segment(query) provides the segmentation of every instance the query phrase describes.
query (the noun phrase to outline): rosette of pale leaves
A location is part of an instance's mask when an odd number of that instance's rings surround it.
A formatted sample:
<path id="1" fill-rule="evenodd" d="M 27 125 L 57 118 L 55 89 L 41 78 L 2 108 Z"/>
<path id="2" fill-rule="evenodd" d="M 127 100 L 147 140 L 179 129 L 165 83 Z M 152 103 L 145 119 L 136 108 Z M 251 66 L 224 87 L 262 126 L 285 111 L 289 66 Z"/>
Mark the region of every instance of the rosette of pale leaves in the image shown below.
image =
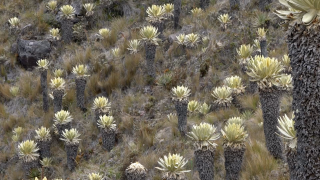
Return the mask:
<path id="1" fill-rule="evenodd" d="M 40 159 L 40 164 L 44 167 L 48 167 L 52 166 L 52 158 L 47 157 L 43 158 L 41 161 Z"/>
<path id="2" fill-rule="evenodd" d="M 157 85 L 165 87 L 171 82 L 173 77 L 173 73 L 170 72 L 166 72 L 166 73 L 159 75 L 156 79 L 156 81 Z"/>
<path id="3" fill-rule="evenodd" d="M 193 101 L 189 101 L 188 106 L 188 111 L 192 113 L 196 112 L 198 109 L 200 105 L 198 102 L 199 101 L 191 100 Z"/>
<path id="4" fill-rule="evenodd" d="M 78 77 L 85 77 L 90 76 L 86 73 L 88 73 L 88 69 L 87 66 L 83 65 L 78 65 L 74 67 L 73 68 L 72 73 L 76 75 Z"/>
<path id="5" fill-rule="evenodd" d="M 235 94 L 239 94 L 244 92 L 245 91 L 245 87 L 243 86 L 241 77 L 237 76 L 233 76 L 226 78 L 224 81 L 224 85 L 232 89 L 233 93 Z"/>
<path id="6" fill-rule="evenodd" d="M 191 12 L 192 16 L 198 18 L 202 16 L 203 12 L 204 11 L 200 8 L 195 8 L 191 10 Z"/>
<path id="7" fill-rule="evenodd" d="M 66 129 L 63 131 L 62 138 L 59 139 L 62 140 L 66 142 L 66 144 L 78 144 L 81 139 L 79 139 L 80 135 L 78 131 L 74 128 L 73 128 L 69 130 L 67 129 Z"/>
<path id="8" fill-rule="evenodd" d="M 47 141 L 51 140 L 50 130 L 45 127 L 41 126 L 43 127 L 36 129 L 38 130 L 34 130 L 36 131 L 36 134 L 35 139 L 36 139 L 40 141 Z"/>
<path id="9" fill-rule="evenodd" d="M 60 30 L 57 28 L 53 28 L 49 31 L 50 33 L 50 38 L 52 38 L 54 40 L 60 40 L 61 36 L 60 35 Z"/>
<path id="10" fill-rule="evenodd" d="M 89 180 L 102 180 L 103 177 L 101 177 L 103 176 L 98 173 L 90 173 L 88 176 Z"/>
<path id="11" fill-rule="evenodd" d="M 162 21 L 165 17 L 163 16 L 167 13 L 166 12 L 163 6 L 157 5 L 153 5 L 150 7 L 148 7 L 146 13 L 147 11 L 148 17 L 146 19 L 148 20 L 146 21 L 153 22 L 157 22 Z"/>
<path id="12" fill-rule="evenodd" d="M 319 18 L 320 12 L 320 4 L 319 0 L 279 0 L 280 3 L 288 8 L 288 10 L 276 10 L 275 13 L 278 16 L 282 19 L 289 21 L 295 20 L 297 19 L 302 21 L 305 25 L 309 25 Z"/>
<path id="13" fill-rule="evenodd" d="M 238 50 L 237 48 L 237 53 L 240 59 L 239 65 L 240 64 L 246 64 L 249 59 L 250 59 L 251 55 L 253 52 L 253 47 L 249 44 L 247 45 L 243 44 L 243 46 L 242 44 Z"/>
<path id="14" fill-rule="evenodd" d="M 255 39 L 254 42 L 254 46 L 256 50 L 256 51 L 261 52 L 261 48 L 259 39 Z"/>
<path id="15" fill-rule="evenodd" d="M 231 22 L 231 17 L 227 14 L 221 14 L 218 18 L 218 19 L 220 22 L 222 26 L 222 27 L 226 29 L 228 24 L 232 23 Z"/>
<path id="16" fill-rule="evenodd" d="M 19 95 L 20 89 L 18 86 L 14 86 L 10 87 L 9 91 L 12 96 L 15 97 Z"/>
<path id="17" fill-rule="evenodd" d="M 170 152 L 168 156 L 165 155 L 164 158 L 160 158 L 158 162 L 158 164 L 161 166 L 155 168 L 157 169 L 164 172 L 165 176 L 171 178 L 169 177 L 173 177 L 175 178 L 185 173 L 186 172 L 190 172 L 190 170 L 185 170 L 184 167 L 187 163 L 188 161 L 184 158 L 178 154 L 172 154 L 171 156 Z"/>
<path id="18" fill-rule="evenodd" d="M 210 107 L 207 103 L 204 102 L 201 106 L 200 105 L 198 109 L 199 113 L 200 113 L 204 115 L 208 114 L 210 110 L 211 105 Z"/>
<path id="19" fill-rule="evenodd" d="M 64 73 L 63 69 L 56 69 L 55 71 L 54 69 L 53 75 L 54 73 L 54 77 L 62 77 L 63 75 L 63 71 Z"/>
<path id="20" fill-rule="evenodd" d="M 53 89 L 61 90 L 65 88 L 65 80 L 63 78 L 59 77 L 54 77 L 56 78 L 52 79 L 50 84 Z"/>
<path id="21" fill-rule="evenodd" d="M 291 71 L 292 67 L 291 69 L 290 60 L 290 59 L 288 55 L 287 54 L 283 56 L 281 60 L 282 65 L 283 65 L 286 70 Z"/>
<path id="22" fill-rule="evenodd" d="M 73 19 L 75 14 L 75 9 L 70 5 L 65 5 L 61 7 L 60 6 L 60 10 L 62 14 L 61 16 L 64 18 L 69 19 Z"/>
<path id="23" fill-rule="evenodd" d="M 251 59 L 248 63 L 248 69 L 247 74 L 251 77 L 251 81 L 255 81 L 258 83 L 259 87 L 263 89 L 272 87 L 276 81 L 275 80 L 281 76 L 280 74 L 283 69 L 281 62 L 274 58 L 259 56 L 255 56 L 255 57 Z"/>
<path id="24" fill-rule="evenodd" d="M 94 101 L 92 109 L 94 110 L 98 110 L 102 112 L 108 112 L 111 108 L 111 104 L 108 100 L 107 98 L 103 97 L 98 97 L 94 99 Z"/>
<path id="25" fill-rule="evenodd" d="M 243 126 L 239 124 L 233 123 L 229 123 L 231 124 L 227 124 L 221 132 L 223 136 L 224 142 L 225 145 L 228 146 L 237 147 L 242 145 L 245 141 L 248 136 L 248 135 Z"/>
<path id="26" fill-rule="evenodd" d="M 139 174 L 146 173 L 147 169 L 141 164 L 138 162 L 134 162 L 136 163 L 132 163 L 128 168 L 127 166 L 126 172 L 131 173 L 135 173 Z"/>
<path id="27" fill-rule="evenodd" d="M 286 114 L 285 116 L 281 117 L 278 118 L 279 127 L 278 125 L 277 127 L 280 133 L 279 136 L 283 138 L 288 144 L 289 147 L 293 149 L 295 149 L 297 145 L 297 142 L 296 131 L 294 127 L 294 123 L 293 118 L 289 118 Z"/>
<path id="28" fill-rule="evenodd" d="M 171 17 L 175 15 L 173 13 L 174 9 L 174 5 L 171 3 L 167 3 L 169 4 L 164 4 L 163 6 L 165 13 L 165 17 Z"/>
<path id="29" fill-rule="evenodd" d="M 18 17 L 12 17 L 14 18 L 10 18 L 8 21 L 12 29 L 13 28 L 19 28 L 20 24 L 20 19 L 16 18 Z"/>
<path id="30" fill-rule="evenodd" d="M 36 176 L 34 180 L 39 180 Z M 42 180 L 47 180 L 47 178 L 45 177 Z M 41 179 L 40 180 L 41 180 Z"/>
<path id="31" fill-rule="evenodd" d="M 171 113 L 167 115 L 167 117 L 170 122 L 177 122 L 178 120 L 178 118 L 176 114 Z"/>
<path id="32" fill-rule="evenodd" d="M 127 49 L 130 51 L 130 54 L 136 54 L 138 51 L 141 44 L 139 40 L 135 39 L 134 40 L 130 40 L 129 43 L 128 47 L 129 46 Z"/>
<path id="33" fill-rule="evenodd" d="M 159 37 L 158 39 L 159 32 L 158 34 L 158 29 L 153 26 L 145 26 L 147 27 L 143 27 L 140 31 L 140 33 L 141 39 L 149 43 L 151 43 L 157 45 L 158 45 L 158 41 L 160 41 Z"/>
<path id="34" fill-rule="evenodd" d="M 290 75 L 284 74 L 283 73 L 280 77 L 275 80 L 274 84 L 281 89 L 284 90 L 288 91 L 292 89 L 293 88 L 292 81 L 292 76 Z"/>
<path id="35" fill-rule="evenodd" d="M 18 145 L 19 153 L 19 157 L 24 160 L 22 161 L 29 162 L 35 160 L 39 157 L 39 153 L 36 151 L 40 150 L 37 148 L 37 143 L 36 143 L 32 140 L 27 140 L 22 142 Z"/>
<path id="36" fill-rule="evenodd" d="M 213 142 L 220 138 L 220 134 L 216 132 L 216 127 L 213 125 L 206 123 L 201 123 L 198 125 L 193 125 L 192 129 L 193 130 L 186 135 L 194 141 L 195 141 L 195 146 L 198 150 L 199 149 L 203 150 L 203 148 L 208 149 L 216 148 L 217 144 Z"/>
<path id="37" fill-rule="evenodd" d="M 213 90 L 211 94 L 215 100 L 214 103 L 218 104 L 219 105 L 223 105 L 227 106 L 230 105 L 233 98 L 232 97 L 232 89 L 226 86 L 221 86 L 223 87 L 217 87 Z"/>
<path id="38" fill-rule="evenodd" d="M 97 123 L 98 127 L 102 128 L 103 129 L 111 129 L 115 130 L 116 128 L 116 124 L 114 124 L 114 117 L 112 116 L 102 115 L 104 116 L 100 116 L 98 121 Z"/>
<path id="39" fill-rule="evenodd" d="M 264 28 L 258 28 L 257 33 L 259 41 L 260 40 L 265 40 L 266 38 L 266 32 Z"/>
<path id="40" fill-rule="evenodd" d="M 92 3 L 87 3 L 83 5 L 83 6 L 86 11 L 86 16 L 92 16 L 94 12 L 93 9 L 94 11 L 95 5 Z"/>
<path id="41" fill-rule="evenodd" d="M 18 128 L 14 128 L 13 132 L 12 130 L 13 134 L 12 139 L 14 142 L 18 142 L 21 137 L 22 132 L 23 134 L 24 129 L 21 127 L 16 127 Z"/>
<path id="42" fill-rule="evenodd" d="M 54 116 L 54 120 L 55 124 L 66 124 L 72 121 L 73 118 L 72 117 L 68 111 L 62 110 L 57 112 L 56 112 Z"/>
<path id="43" fill-rule="evenodd" d="M 112 48 L 111 52 L 114 58 L 116 59 L 121 57 L 121 52 L 120 48 L 117 47 L 113 49 Z"/>
<path id="44" fill-rule="evenodd" d="M 192 48 L 197 46 L 200 41 L 200 36 L 197 34 L 192 33 L 190 34 L 189 34 L 185 36 L 185 45 L 187 45 L 187 46 Z"/>
<path id="45" fill-rule="evenodd" d="M 50 62 L 46 59 L 41 59 L 36 62 L 38 66 L 37 68 L 40 69 L 47 70 L 50 64 Z"/>
<path id="46" fill-rule="evenodd" d="M 111 34 L 111 30 L 107 28 L 104 28 L 99 30 L 99 35 L 104 39 L 105 39 L 109 38 Z"/>
<path id="47" fill-rule="evenodd" d="M 182 100 L 187 100 L 188 96 L 189 98 L 190 93 L 190 89 L 188 87 L 182 86 L 179 86 L 172 88 L 171 92 L 172 90 L 173 99 L 175 100 L 184 101 Z"/>
<path id="48" fill-rule="evenodd" d="M 177 40 L 175 41 L 180 45 L 186 45 L 186 35 L 184 34 L 178 34 L 180 35 L 176 36 Z"/>
<path id="49" fill-rule="evenodd" d="M 57 7 L 57 1 L 53 0 L 51 1 L 49 1 L 46 6 L 47 9 L 52 12 L 56 12 L 55 11 Z"/>
<path id="50" fill-rule="evenodd" d="M 232 124 L 233 123 L 241 125 L 243 125 L 244 121 L 241 117 L 231 117 L 233 118 L 229 118 L 227 121 L 227 124 Z"/>

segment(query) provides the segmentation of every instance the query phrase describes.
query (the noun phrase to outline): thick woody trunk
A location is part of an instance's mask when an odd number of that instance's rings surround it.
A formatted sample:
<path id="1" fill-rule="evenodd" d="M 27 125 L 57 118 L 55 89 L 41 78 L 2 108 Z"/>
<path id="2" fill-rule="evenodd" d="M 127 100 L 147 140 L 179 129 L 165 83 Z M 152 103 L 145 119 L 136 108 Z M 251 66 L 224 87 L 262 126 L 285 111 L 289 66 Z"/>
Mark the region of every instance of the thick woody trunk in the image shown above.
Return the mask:
<path id="1" fill-rule="evenodd" d="M 286 154 L 287 162 L 289 167 L 290 175 L 290 180 L 298 180 L 296 176 L 296 167 L 297 161 L 296 156 L 297 154 L 296 149 L 294 149 L 288 148 L 285 153 Z"/>
<path id="2" fill-rule="evenodd" d="M 264 40 L 260 40 L 261 55 L 264 57 L 268 57 L 267 46 L 267 42 L 264 38 Z"/>
<path id="3" fill-rule="evenodd" d="M 263 115 L 263 120 L 264 120 L 263 124 L 266 143 L 266 146 L 271 155 L 277 159 L 281 159 L 283 158 L 282 149 L 282 145 L 281 140 L 277 133 L 279 134 L 277 127 L 278 125 L 278 121 L 280 105 L 280 99 L 281 95 L 279 91 L 274 88 L 275 89 L 269 89 L 265 90 L 259 89 L 260 102 L 261 104 Z"/>
<path id="4" fill-rule="evenodd" d="M 41 87 L 43 99 L 43 109 L 46 113 L 47 112 L 49 108 L 48 97 L 47 81 L 47 70 L 42 70 L 40 71 L 41 73 L 40 81 L 41 83 Z"/>
<path id="5" fill-rule="evenodd" d="M 23 162 L 23 168 L 25 172 L 25 179 L 28 179 L 30 174 L 30 171 L 35 168 L 38 168 L 40 166 L 39 159 L 36 159 L 36 160 L 28 162 Z"/>
<path id="6" fill-rule="evenodd" d="M 320 87 L 320 65 L 319 61 L 320 59 L 319 42 L 320 36 L 319 32 L 320 28 L 316 25 L 310 27 L 310 28 L 300 24 L 294 24 L 288 32 L 288 40 L 287 38 L 289 54 L 291 61 L 293 84 L 293 110 L 295 113 L 295 127 L 297 134 L 297 179 L 301 180 L 312 179 L 320 179 L 320 133 L 319 129 L 320 125 L 320 95 L 319 91 Z"/>
<path id="7" fill-rule="evenodd" d="M 101 129 L 102 137 L 102 144 L 104 149 L 108 151 L 111 151 L 113 148 L 115 144 L 115 130 L 113 129 Z"/>
<path id="8" fill-rule="evenodd" d="M 245 146 L 243 145 L 240 147 L 236 147 L 224 146 L 225 165 L 226 175 L 226 180 L 239 180 L 239 177 L 243 160 L 244 155 L 245 151 Z"/>
<path id="9" fill-rule="evenodd" d="M 213 180 L 214 178 L 214 151 L 208 150 L 197 150 L 194 152 L 195 156 L 195 162 L 197 169 L 199 173 L 199 176 L 201 180 Z"/>
<path id="10" fill-rule="evenodd" d="M 85 111 L 86 110 L 85 105 L 85 91 L 86 83 L 86 79 L 82 78 L 78 78 L 75 80 L 76 84 L 76 90 L 77 106 L 83 111 Z"/>
<path id="11" fill-rule="evenodd" d="M 62 99 L 64 94 L 64 90 L 54 90 L 53 93 L 54 100 L 53 98 L 54 113 L 55 113 L 61 110 L 62 108 Z"/>
<path id="12" fill-rule="evenodd" d="M 77 154 L 78 152 L 78 148 L 79 144 L 71 145 L 66 144 L 65 147 L 67 155 L 67 165 L 69 170 L 72 171 L 74 170 L 77 164 L 76 161 Z"/>
<path id="13" fill-rule="evenodd" d="M 163 32 L 165 28 L 165 24 L 164 21 L 157 21 L 159 22 L 154 22 L 150 24 L 158 29 L 159 36 L 157 36 L 161 39 L 165 39 L 164 38 Z"/>
<path id="14" fill-rule="evenodd" d="M 240 6 L 240 1 L 238 0 L 229 0 L 230 8 L 232 10 L 239 10 Z"/>
<path id="15" fill-rule="evenodd" d="M 258 86 L 257 82 L 251 81 L 249 81 L 249 84 L 246 91 L 250 94 L 255 94 L 258 90 Z"/>
<path id="16" fill-rule="evenodd" d="M 210 4 L 210 0 L 200 0 L 200 8 L 202 9 L 206 9 L 209 5 Z"/>
<path id="17" fill-rule="evenodd" d="M 41 159 L 48 157 L 51 157 L 50 148 L 51 144 L 51 140 L 47 140 L 49 141 L 38 141 L 37 143 L 39 147 L 40 160 Z"/>
<path id="18" fill-rule="evenodd" d="M 61 137 L 62 137 L 63 131 L 67 130 L 65 129 L 70 130 L 71 128 L 71 123 L 69 122 L 70 123 L 62 124 L 56 124 L 57 130 L 58 128 L 58 132 L 60 136 Z"/>
<path id="19" fill-rule="evenodd" d="M 129 172 L 127 171 L 125 172 L 127 180 L 146 180 L 146 173 L 144 171 L 142 172 L 137 171 Z"/>
<path id="20" fill-rule="evenodd" d="M 174 29 L 178 29 L 179 27 L 179 23 L 181 11 L 181 0 L 174 0 Z"/>
<path id="21" fill-rule="evenodd" d="M 178 128 L 182 136 L 184 136 L 187 132 L 187 114 L 188 110 L 187 109 L 188 105 L 188 101 L 181 101 L 177 100 L 175 103 L 175 108 L 177 113 L 178 119 Z"/>
<path id="22" fill-rule="evenodd" d="M 71 42 L 72 42 L 73 32 L 73 24 L 72 20 L 67 19 L 63 19 L 61 23 L 61 37 L 63 42 L 67 44 Z"/>
<path id="23" fill-rule="evenodd" d="M 147 72 L 148 76 L 154 78 L 155 76 L 155 69 L 154 64 L 156 49 L 156 45 L 155 45 L 151 43 L 146 43 L 145 46 L 146 60 Z"/>

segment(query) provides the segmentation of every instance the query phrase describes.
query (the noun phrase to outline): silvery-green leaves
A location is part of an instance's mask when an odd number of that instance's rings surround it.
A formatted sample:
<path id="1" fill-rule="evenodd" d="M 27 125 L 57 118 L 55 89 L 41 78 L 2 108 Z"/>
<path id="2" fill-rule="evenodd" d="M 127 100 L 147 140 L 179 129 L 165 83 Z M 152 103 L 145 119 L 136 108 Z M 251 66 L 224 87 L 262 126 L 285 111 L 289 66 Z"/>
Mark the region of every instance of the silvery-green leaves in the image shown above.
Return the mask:
<path id="1" fill-rule="evenodd" d="M 266 88 L 273 87 L 271 86 L 276 85 L 275 83 L 277 78 L 281 77 L 281 74 L 280 74 L 283 69 L 281 62 L 274 58 L 259 56 L 255 56 L 255 57 L 250 59 L 248 63 L 248 69 L 247 73 L 250 77 L 251 79 L 249 80 L 258 82 L 259 87 L 263 89 Z"/>
<path id="2" fill-rule="evenodd" d="M 11 28 L 19 28 L 20 24 L 20 19 L 16 18 L 18 17 L 12 17 L 14 18 L 10 18 L 8 21 L 10 25 Z"/>
<path id="3" fill-rule="evenodd" d="M 37 68 L 42 69 L 48 69 L 48 68 L 50 64 L 50 62 L 46 59 L 41 59 L 36 62 L 38 66 Z"/>
<path id="4" fill-rule="evenodd" d="M 65 81 L 64 79 L 59 77 L 54 77 L 56 78 L 52 79 L 50 84 L 53 89 L 61 90 L 65 88 Z"/>
<path id="5" fill-rule="evenodd" d="M 59 138 L 62 140 L 66 142 L 66 144 L 71 144 L 69 145 L 75 144 L 79 144 L 79 141 L 82 139 L 79 139 L 80 135 L 78 131 L 74 128 L 73 128 L 69 130 L 67 129 L 66 129 L 63 131 L 62 138 Z"/>
<path id="6" fill-rule="evenodd" d="M 47 141 L 51 140 L 50 130 L 48 128 L 41 126 L 43 127 L 36 129 L 38 130 L 34 130 L 36 131 L 36 134 L 35 139 L 36 139 L 40 141 Z"/>
<path id="7" fill-rule="evenodd" d="M 103 177 L 101 177 L 103 176 L 98 173 L 90 173 L 88 176 L 89 180 L 102 180 Z"/>
<path id="8" fill-rule="evenodd" d="M 160 41 L 159 37 L 158 39 L 159 32 L 158 34 L 158 29 L 152 26 L 145 26 L 147 27 L 143 27 L 140 31 L 140 35 L 142 40 L 147 42 L 150 43 L 157 45 L 158 45 L 158 41 Z"/>
<path id="9" fill-rule="evenodd" d="M 32 140 L 27 140 L 22 142 L 18 145 L 19 153 L 19 157 L 24 160 L 22 161 L 29 162 L 35 160 L 39 157 L 38 149 L 37 144 Z"/>
<path id="10" fill-rule="evenodd" d="M 107 112 L 111 109 L 111 104 L 107 98 L 103 97 L 98 97 L 94 99 L 94 101 L 92 109 L 94 110 L 98 110 L 106 113 Z"/>
<path id="11" fill-rule="evenodd" d="M 135 39 L 134 40 L 130 40 L 129 43 L 128 47 L 129 46 L 127 49 L 130 51 L 130 54 L 136 54 L 138 51 L 141 44 L 139 40 Z"/>
<path id="12" fill-rule="evenodd" d="M 249 44 L 247 45 L 243 44 L 243 46 L 242 44 L 238 50 L 237 48 L 237 53 L 239 57 L 239 64 L 246 64 L 249 59 L 250 59 L 251 55 L 253 52 L 253 47 Z"/>
<path id="13" fill-rule="evenodd" d="M 239 94 L 244 92 L 245 90 L 245 88 L 242 83 L 242 78 L 238 76 L 233 76 L 226 78 L 224 81 L 224 85 L 232 89 L 233 93 L 235 94 Z"/>
<path id="14" fill-rule="evenodd" d="M 195 143 L 196 148 L 201 149 L 205 148 L 206 149 L 211 149 L 216 147 L 217 145 L 217 144 L 213 142 L 220 138 L 220 134 L 216 132 L 216 127 L 213 125 L 206 123 L 200 123 L 199 125 L 195 125 L 192 127 L 192 131 L 187 134 L 188 137 L 192 139 Z"/>
<path id="15" fill-rule="evenodd" d="M 164 158 L 160 158 L 158 162 L 158 164 L 161 166 L 155 168 L 161 171 L 163 171 L 167 178 L 168 177 L 176 177 L 181 175 L 186 172 L 190 172 L 190 170 L 184 170 L 184 166 L 186 165 L 188 161 L 184 158 L 178 154 L 172 154 L 171 156 L 170 152 L 168 156 L 165 155 Z"/>
<path id="16" fill-rule="evenodd" d="M 65 5 L 61 7 L 60 6 L 60 10 L 62 14 L 61 16 L 64 18 L 69 19 L 73 19 L 75 14 L 75 9 L 70 5 Z"/>
<path id="17" fill-rule="evenodd" d="M 73 118 L 72 117 L 68 111 L 62 110 L 57 112 L 56 112 L 54 116 L 54 120 L 55 124 L 66 124 L 72 121 Z"/>
<path id="18" fill-rule="evenodd" d="M 82 64 L 80 65 L 76 65 L 78 66 L 73 67 L 72 72 L 74 74 L 78 77 L 84 77 L 89 76 L 88 74 L 88 70 L 87 66 L 86 66 Z"/>
<path id="19" fill-rule="evenodd" d="M 244 142 L 248 136 L 248 135 L 243 126 L 239 124 L 235 123 L 228 123 L 221 132 L 222 133 L 225 145 L 228 146 L 236 147 L 244 143 Z"/>
<path id="20" fill-rule="evenodd" d="M 275 13 L 278 16 L 282 19 L 290 21 L 297 19 L 301 20 L 304 24 L 309 25 L 316 20 L 320 13 L 320 4 L 319 0 L 279 0 L 280 3 L 288 8 L 290 10 L 276 10 Z"/>
<path id="21" fill-rule="evenodd" d="M 103 115 L 104 116 L 100 116 L 98 121 L 97 123 L 98 127 L 102 128 L 103 129 L 111 129 L 115 130 L 116 128 L 116 124 L 114 124 L 114 118 L 113 116 L 109 116 Z"/>
<path id="22" fill-rule="evenodd" d="M 232 97 L 232 90 L 231 88 L 226 86 L 221 86 L 223 87 L 217 87 L 213 90 L 211 94 L 214 99 L 215 99 L 214 102 L 215 104 L 227 106 L 231 104 L 233 98 Z"/>
<path id="23" fill-rule="evenodd" d="M 190 93 L 190 89 L 188 87 L 182 86 L 179 86 L 172 88 L 171 92 L 172 90 L 173 99 L 176 100 L 182 101 L 183 100 L 187 100 L 188 96 L 189 98 Z"/>
<path id="24" fill-rule="evenodd" d="M 296 131 L 294 127 L 294 123 L 293 118 L 290 118 L 286 115 L 282 116 L 284 117 L 279 117 L 278 120 L 279 126 L 277 126 L 278 129 L 280 133 L 279 136 L 283 138 L 286 142 L 287 141 L 289 147 L 293 149 L 295 149 L 297 145 L 297 142 Z"/>
<path id="25" fill-rule="evenodd" d="M 160 21 L 164 19 L 164 15 L 166 14 L 166 11 L 163 6 L 157 5 L 153 5 L 150 7 L 148 7 L 146 13 L 147 11 L 148 17 L 146 19 L 148 20 L 146 21 L 152 22 L 156 22 Z"/>

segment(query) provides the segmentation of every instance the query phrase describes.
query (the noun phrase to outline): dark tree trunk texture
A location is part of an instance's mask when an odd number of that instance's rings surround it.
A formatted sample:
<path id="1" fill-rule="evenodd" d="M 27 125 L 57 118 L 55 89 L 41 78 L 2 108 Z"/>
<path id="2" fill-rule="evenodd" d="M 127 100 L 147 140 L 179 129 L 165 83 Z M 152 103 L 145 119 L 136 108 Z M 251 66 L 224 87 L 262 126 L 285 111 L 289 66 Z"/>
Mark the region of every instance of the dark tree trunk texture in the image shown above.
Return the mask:
<path id="1" fill-rule="evenodd" d="M 101 129 L 102 137 L 102 144 L 104 149 L 108 151 L 111 151 L 113 148 L 115 144 L 115 130 L 111 129 Z"/>
<path id="2" fill-rule="evenodd" d="M 199 173 L 199 176 L 201 180 L 213 180 L 214 178 L 214 151 L 208 150 L 197 150 L 194 152 L 195 158 L 195 162 L 197 169 Z"/>
<path id="3" fill-rule="evenodd" d="M 235 107 L 240 111 L 238 112 L 243 112 L 243 109 L 239 100 L 239 97 L 237 97 L 241 95 L 239 94 L 236 95 L 234 94 L 233 93 L 232 98 L 233 96 L 232 103 L 234 106 Z"/>
<path id="4" fill-rule="evenodd" d="M 210 0 L 200 0 L 200 8 L 205 10 L 209 5 L 210 4 Z"/>
<path id="5" fill-rule="evenodd" d="M 154 78 L 155 76 L 155 69 L 154 64 L 156 49 L 156 45 L 150 43 L 146 43 L 145 45 L 146 61 L 147 72 L 148 76 Z"/>
<path id="6" fill-rule="evenodd" d="M 240 1 L 238 0 L 229 0 L 230 8 L 232 10 L 239 10 L 240 8 Z"/>
<path id="7" fill-rule="evenodd" d="M 267 41 L 265 40 L 260 40 L 261 55 L 264 57 L 268 57 L 267 46 Z"/>
<path id="8" fill-rule="evenodd" d="M 320 42 L 319 25 L 311 26 L 310 28 L 300 24 L 295 24 L 288 32 L 288 41 L 289 56 L 291 61 L 293 84 L 293 110 L 295 113 L 295 127 L 297 134 L 297 179 L 301 180 L 320 179 L 320 133 L 319 129 L 320 125 L 320 92 L 319 94 L 320 84 L 319 82 L 320 78 L 320 55 L 319 46 Z"/>
<path id="9" fill-rule="evenodd" d="M 125 172 L 127 180 L 146 180 L 146 173 L 142 172 L 126 172 L 128 171 Z"/>
<path id="10" fill-rule="evenodd" d="M 23 162 L 23 168 L 25 172 L 24 177 L 25 175 L 25 179 L 28 179 L 30 174 L 30 171 L 35 168 L 38 168 L 40 166 L 39 159 L 36 159 L 36 160 L 28 162 Z"/>
<path id="11" fill-rule="evenodd" d="M 287 162 L 289 167 L 290 175 L 290 180 L 298 180 L 296 176 L 296 168 L 297 160 L 296 158 L 297 154 L 296 149 L 294 149 L 288 148 L 285 153 L 286 154 Z"/>
<path id="12" fill-rule="evenodd" d="M 63 42 L 67 44 L 71 42 L 72 42 L 73 32 L 73 24 L 72 20 L 67 19 L 63 19 L 61 23 L 61 37 Z"/>
<path id="13" fill-rule="evenodd" d="M 247 86 L 247 90 L 246 91 L 250 94 L 255 94 L 258 90 L 258 86 L 257 82 L 253 81 L 249 81 L 249 85 Z"/>
<path id="14" fill-rule="evenodd" d="M 76 78 L 75 83 L 76 81 L 76 90 L 77 106 L 83 111 L 85 111 L 86 110 L 85 105 L 85 91 L 86 83 L 86 79 L 82 78 Z"/>
<path id="15" fill-rule="evenodd" d="M 174 29 L 178 29 L 179 27 L 179 23 L 181 11 L 181 0 L 174 0 Z"/>
<path id="16" fill-rule="evenodd" d="M 64 90 L 54 90 L 53 93 L 54 100 L 53 98 L 54 113 L 55 113 L 61 110 L 62 108 L 62 99 L 64 94 Z"/>
<path id="17" fill-rule="evenodd" d="M 163 32 L 165 28 L 165 26 L 164 21 L 157 21 L 159 22 L 154 22 L 150 24 L 158 29 L 158 33 L 160 33 L 158 37 L 161 39 L 164 39 L 165 38 L 163 34 Z"/>
<path id="18" fill-rule="evenodd" d="M 37 141 L 38 147 L 39 145 L 39 149 L 40 159 L 42 159 L 47 157 L 51 157 L 50 148 L 51 144 L 51 140 L 47 140 L 49 141 Z"/>
<path id="19" fill-rule="evenodd" d="M 270 8 L 268 7 L 269 5 L 272 1 L 273 0 L 259 0 L 259 9 L 262 11 L 266 11 Z"/>
<path id="20" fill-rule="evenodd" d="M 47 70 L 42 70 L 40 71 L 41 75 L 40 79 L 41 85 L 41 87 L 43 99 L 43 109 L 46 113 L 47 112 L 49 108 L 48 97 L 47 81 Z"/>
<path id="21" fill-rule="evenodd" d="M 225 165 L 226 175 L 226 180 L 239 180 L 239 177 L 242 165 L 244 155 L 245 151 L 245 147 L 244 145 L 240 147 L 236 147 L 224 146 Z"/>
<path id="22" fill-rule="evenodd" d="M 79 144 L 71 145 L 67 145 L 66 143 L 65 147 L 67 155 L 67 165 L 69 170 L 72 171 L 74 170 L 77 164 L 76 161 L 77 154 L 78 152 L 78 148 Z"/>
<path id="23" fill-rule="evenodd" d="M 175 103 L 175 108 L 177 113 L 178 119 L 178 128 L 182 136 L 184 136 L 187 132 L 187 114 L 188 110 L 187 109 L 188 105 L 188 101 L 181 101 L 177 100 Z"/>
<path id="24" fill-rule="evenodd" d="M 274 88 L 274 89 L 269 88 L 271 89 L 265 90 L 263 90 L 259 89 L 260 102 L 261 104 L 263 114 L 263 118 L 264 122 L 263 123 L 264 131 L 266 142 L 266 146 L 271 155 L 277 159 L 281 159 L 283 158 L 282 149 L 282 145 L 280 137 L 275 133 L 279 133 L 277 128 L 278 122 L 279 113 L 280 105 L 280 92 Z"/>
<path id="25" fill-rule="evenodd" d="M 58 132 L 60 136 L 61 137 L 62 137 L 63 131 L 67 130 L 65 129 L 70 130 L 71 128 L 71 123 L 69 122 L 70 123 L 62 124 L 56 124 L 57 130 L 58 128 Z"/>

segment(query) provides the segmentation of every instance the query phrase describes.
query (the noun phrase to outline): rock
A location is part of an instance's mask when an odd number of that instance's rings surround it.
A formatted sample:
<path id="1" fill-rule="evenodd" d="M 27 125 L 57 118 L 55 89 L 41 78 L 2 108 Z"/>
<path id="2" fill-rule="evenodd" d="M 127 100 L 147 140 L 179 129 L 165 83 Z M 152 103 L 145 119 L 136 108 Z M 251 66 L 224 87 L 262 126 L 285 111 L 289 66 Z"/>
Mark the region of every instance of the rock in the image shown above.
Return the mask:
<path id="1" fill-rule="evenodd" d="M 18 39 L 17 45 L 18 57 L 18 61 L 24 68 L 28 69 L 37 66 L 36 62 L 40 59 L 42 59 L 48 57 L 51 51 L 51 46 L 49 41 L 47 40 L 39 40 L 41 41 L 33 40 L 28 40 Z"/>

